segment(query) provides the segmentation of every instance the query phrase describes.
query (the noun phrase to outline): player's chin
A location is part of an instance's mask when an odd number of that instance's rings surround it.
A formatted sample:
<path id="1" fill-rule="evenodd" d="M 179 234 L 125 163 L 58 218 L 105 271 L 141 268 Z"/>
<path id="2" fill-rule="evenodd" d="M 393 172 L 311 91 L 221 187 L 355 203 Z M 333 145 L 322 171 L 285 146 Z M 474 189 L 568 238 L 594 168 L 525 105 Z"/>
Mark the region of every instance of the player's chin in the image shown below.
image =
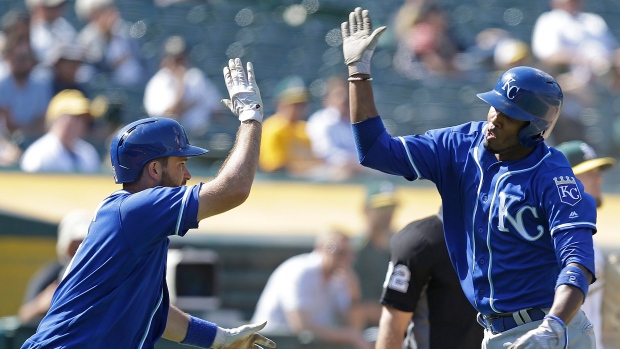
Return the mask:
<path id="1" fill-rule="evenodd" d="M 499 154 L 501 151 L 495 148 L 490 144 L 488 140 L 485 140 L 483 144 L 484 148 L 488 151 L 494 154 Z"/>

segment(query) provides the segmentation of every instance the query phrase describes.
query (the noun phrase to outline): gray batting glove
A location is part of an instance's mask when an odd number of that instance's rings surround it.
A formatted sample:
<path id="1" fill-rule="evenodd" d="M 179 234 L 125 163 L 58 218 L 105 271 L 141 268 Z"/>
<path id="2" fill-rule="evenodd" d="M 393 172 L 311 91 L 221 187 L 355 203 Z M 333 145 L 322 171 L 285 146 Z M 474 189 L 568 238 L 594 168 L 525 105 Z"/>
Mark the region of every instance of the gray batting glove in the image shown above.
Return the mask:
<path id="1" fill-rule="evenodd" d="M 343 41 L 343 49 L 345 64 L 350 67 L 349 75 L 360 74 L 370 74 L 370 61 L 375 48 L 376 48 L 380 35 L 385 31 L 386 27 L 383 26 L 373 31 L 369 11 L 358 7 L 354 11 L 350 13 L 348 22 L 343 22 L 341 26 Z"/>
<path id="2" fill-rule="evenodd" d="M 227 67 L 224 67 L 223 71 L 225 82 L 230 98 L 231 99 L 222 99 L 221 103 L 227 106 L 242 122 L 248 120 L 255 120 L 262 123 L 263 115 L 263 107 L 260 92 L 255 80 L 255 76 L 252 63 L 247 61 L 247 77 L 240 59 L 236 58 L 230 59 Z"/>
<path id="3" fill-rule="evenodd" d="M 513 343 L 505 343 L 503 348 L 514 349 L 559 349 L 566 348 L 566 339 L 565 332 L 566 330 L 562 324 L 552 318 L 545 318 L 541 324 L 536 328 L 528 332 L 519 338 Z"/>
<path id="4" fill-rule="evenodd" d="M 213 349 L 262 349 L 262 346 L 269 348 L 275 348 L 276 346 L 275 342 L 263 336 L 257 332 L 264 328 L 267 322 L 260 324 L 251 324 L 232 329 L 225 329 L 218 327 L 216 336 L 212 346 Z"/>

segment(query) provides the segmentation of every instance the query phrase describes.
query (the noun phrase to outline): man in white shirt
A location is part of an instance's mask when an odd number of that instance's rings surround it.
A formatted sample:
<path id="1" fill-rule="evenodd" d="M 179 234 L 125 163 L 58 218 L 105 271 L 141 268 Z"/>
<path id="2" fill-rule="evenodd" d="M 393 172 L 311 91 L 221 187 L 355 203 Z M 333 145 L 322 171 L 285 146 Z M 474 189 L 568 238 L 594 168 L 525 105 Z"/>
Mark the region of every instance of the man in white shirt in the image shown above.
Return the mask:
<path id="1" fill-rule="evenodd" d="M 53 48 L 58 45 L 73 43 L 77 35 L 75 28 L 62 16 L 66 5 L 66 0 L 26 0 L 25 2 L 31 14 L 31 28 L 30 37 L 32 46 L 38 61 L 41 62 L 47 61 L 48 56 Z"/>
<path id="2" fill-rule="evenodd" d="M 150 117 L 166 116 L 177 120 L 186 130 L 190 137 L 203 135 L 207 131 L 212 114 L 221 110 L 221 95 L 214 85 L 199 68 L 191 66 L 185 41 L 181 36 L 171 36 L 164 44 L 163 54 L 160 70 L 151 78 L 146 87 L 144 99 L 144 106 Z"/>
<path id="3" fill-rule="evenodd" d="M 101 165 L 100 157 L 93 145 L 81 139 L 87 132 L 91 119 L 90 102 L 82 93 L 76 90 L 65 90 L 58 93 L 51 101 L 46 112 L 46 121 L 50 130 L 27 148 L 22 157 L 20 165 L 22 170 L 28 172 L 92 173 L 98 172 Z"/>
<path id="4" fill-rule="evenodd" d="M 345 78 L 337 77 L 331 77 L 326 84 L 326 90 L 323 100 L 323 108 L 315 112 L 309 117 L 306 129 L 311 145 L 314 156 L 322 160 L 330 174 L 329 178 L 346 180 L 361 172 L 369 172 L 359 164 L 357 152 L 349 118 L 349 106 L 348 83 Z"/>
<path id="5" fill-rule="evenodd" d="M 369 349 L 373 347 L 363 339 L 361 330 L 363 318 L 360 313 L 359 302 L 360 292 L 358 279 L 352 268 L 354 255 L 348 237 L 338 230 L 330 230 L 321 234 L 316 240 L 314 250 L 310 253 L 295 256 L 282 263 L 271 275 L 259 299 L 253 319 L 268 320 L 265 332 L 308 333 L 325 342 L 347 344 L 357 349 Z"/>
<path id="6" fill-rule="evenodd" d="M 534 56 L 552 70 L 559 72 L 563 70 L 568 70 L 589 78 L 592 74 L 601 75 L 609 70 L 613 54 L 617 47 L 616 40 L 603 18 L 597 14 L 582 11 L 584 0 L 550 0 L 551 11 L 543 13 L 537 20 L 533 30 L 532 49 Z"/>

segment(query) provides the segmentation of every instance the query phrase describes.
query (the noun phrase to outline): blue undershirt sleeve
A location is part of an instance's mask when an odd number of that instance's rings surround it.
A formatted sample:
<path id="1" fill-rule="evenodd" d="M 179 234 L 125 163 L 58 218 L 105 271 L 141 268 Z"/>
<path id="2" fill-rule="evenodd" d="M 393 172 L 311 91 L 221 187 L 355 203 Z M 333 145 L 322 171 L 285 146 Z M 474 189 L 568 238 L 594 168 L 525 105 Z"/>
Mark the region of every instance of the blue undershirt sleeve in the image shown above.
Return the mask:
<path id="1" fill-rule="evenodd" d="M 373 144 L 382 132 L 383 133 L 386 129 L 380 117 L 379 116 L 352 124 L 353 135 L 357 148 L 359 162 L 361 162 Z"/>

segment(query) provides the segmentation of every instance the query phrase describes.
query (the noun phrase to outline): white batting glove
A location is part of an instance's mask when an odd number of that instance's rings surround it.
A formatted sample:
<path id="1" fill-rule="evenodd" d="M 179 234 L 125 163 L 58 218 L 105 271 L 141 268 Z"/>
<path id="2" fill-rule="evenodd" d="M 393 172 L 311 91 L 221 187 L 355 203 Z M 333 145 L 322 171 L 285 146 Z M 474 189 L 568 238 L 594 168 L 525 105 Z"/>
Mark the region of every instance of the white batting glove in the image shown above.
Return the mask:
<path id="1" fill-rule="evenodd" d="M 556 320 L 552 318 L 545 318 L 541 324 L 536 328 L 528 332 L 519 338 L 513 343 L 505 343 L 503 348 L 516 349 L 559 349 L 566 348 L 566 330 L 564 326 Z"/>
<path id="2" fill-rule="evenodd" d="M 343 41 L 343 49 L 345 64 L 352 68 L 349 72 L 350 75 L 359 74 L 370 74 L 370 61 L 375 48 L 376 48 L 380 35 L 385 31 L 386 27 L 383 26 L 373 31 L 369 11 L 358 7 L 354 11 L 350 13 L 348 22 L 343 22 L 341 26 Z"/>
<path id="3" fill-rule="evenodd" d="M 276 346 L 275 342 L 263 336 L 257 332 L 264 328 L 267 322 L 260 324 L 251 324 L 232 329 L 225 329 L 218 327 L 217 329 L 217 333 L 212 346 L 213 349 L 262 349 L 262 346 L 270 348 L 275 348 Z"/>
<path id="4" fill-rule="evenodd" d="M 229 59 L 229 65 L 223 69 L 224 78 L 230 99 L 222 99 L 221 103 L 225 105 L 238 117 L 240 121 L 251 120 L 262 122 L 263 116 L 263 107 L 260 92 L 255 80 L 255 76 L 252 63 L 247 61 L 247 78 L 245 73 L 240 58 Z"/>

